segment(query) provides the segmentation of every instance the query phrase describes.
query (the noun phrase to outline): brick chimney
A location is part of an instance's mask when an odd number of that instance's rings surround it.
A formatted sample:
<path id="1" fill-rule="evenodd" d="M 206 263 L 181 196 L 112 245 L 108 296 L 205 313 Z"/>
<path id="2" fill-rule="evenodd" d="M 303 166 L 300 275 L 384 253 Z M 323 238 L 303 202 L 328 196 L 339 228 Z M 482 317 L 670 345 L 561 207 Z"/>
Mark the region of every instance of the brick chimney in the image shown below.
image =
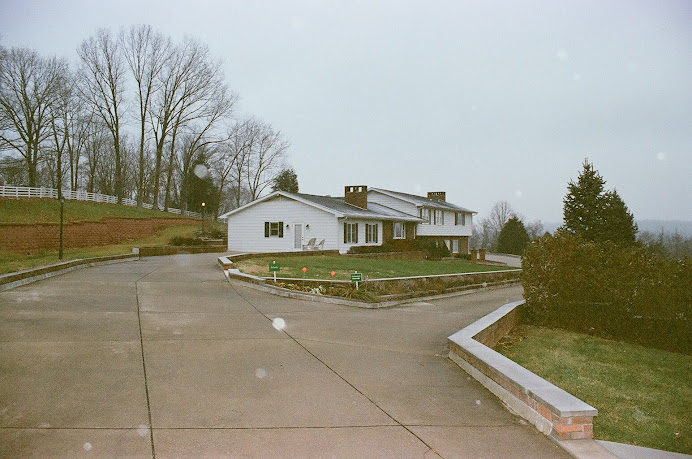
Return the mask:
<path id="1" fill-rule="evenodd" d="M 351 204 L 363 209 L 367 209 L 367 186 L 345 186 L 344 197 L 346 203 Z"/>
<path id="2" fill-rule="evenodd" d="M 427 196 L 428 198 L 445 202 L 446 200 L 446 192 L 442 191 L 437 191 L 439 192 L 428 192 Z"/>

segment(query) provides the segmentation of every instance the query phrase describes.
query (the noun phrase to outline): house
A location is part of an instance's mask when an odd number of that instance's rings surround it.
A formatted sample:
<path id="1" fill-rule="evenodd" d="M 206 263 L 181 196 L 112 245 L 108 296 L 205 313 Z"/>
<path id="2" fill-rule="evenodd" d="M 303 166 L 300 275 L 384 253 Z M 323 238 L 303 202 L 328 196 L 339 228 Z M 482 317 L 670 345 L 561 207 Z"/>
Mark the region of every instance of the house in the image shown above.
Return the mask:
<path id="1" fill-rule="evenodd" d="M 426 197 L 364 186 L 345 186 L 344 197 L 319 196 L 300 193 L 277 191 L 220 216 L 228 221 L 228 250 L 235 251 L 266 253 L 300 251 L 312 248 L 308 241 L 313 240 L 322 250 L 336 250 L 345 254 L 352 246 L 378 246 L 394 239 L 429 239 L 438 244 L 446 244 L 452 253 L 468 253 L 473 224 L 472 217 L 476 212 L 448 203 L 444 192 L 432 192 Z"/>

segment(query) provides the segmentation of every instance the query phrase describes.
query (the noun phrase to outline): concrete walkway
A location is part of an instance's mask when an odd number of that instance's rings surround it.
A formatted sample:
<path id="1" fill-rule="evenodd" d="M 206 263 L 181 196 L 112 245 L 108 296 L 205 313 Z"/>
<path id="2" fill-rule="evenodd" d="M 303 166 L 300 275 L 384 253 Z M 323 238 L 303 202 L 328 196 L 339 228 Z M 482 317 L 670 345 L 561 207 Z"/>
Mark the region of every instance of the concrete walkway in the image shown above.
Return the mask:
<path id="1" fill-rule="evenodd" d="M 400 457 L 568 457 L 557 445 L 506 411 L 497 399 L 446 358 L 446 337 L 501 305 L 521 298 L 520 286 L 383 310 L 367 310 L 276 297 L 227 282 L 212 253 L 154 258 L 80 270 L 0 294 L 0 457 Z"/>
<path id="2" fill-rule="evenodd" d="M 522 266 L 521 261 L 521 257 L 516 255 L 503 254 L 491 253 L 486 253 L 486 259 L 487 261 L 503 263 L 508 267 L 521 268 Z"/>

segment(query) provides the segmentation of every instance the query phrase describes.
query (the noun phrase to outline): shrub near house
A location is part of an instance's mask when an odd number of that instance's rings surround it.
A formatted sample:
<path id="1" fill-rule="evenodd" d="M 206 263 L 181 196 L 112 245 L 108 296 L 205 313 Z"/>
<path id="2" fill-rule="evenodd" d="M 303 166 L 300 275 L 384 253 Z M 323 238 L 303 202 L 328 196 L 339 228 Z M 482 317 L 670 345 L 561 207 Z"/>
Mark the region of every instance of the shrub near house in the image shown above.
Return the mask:
<path id="1" fill-rule="evenodd" d="M 595 243 L 559 230 L 555 236 L 544 236 L 529 246 L 523 257 L 523 282 L 527 306 L 524 313 L 527 322 L 571 330 L 692 355 L 692 267 L 689 260 L 673 260 L 664 258 L 638 246 L 625 247 L 608 242 Z"/>

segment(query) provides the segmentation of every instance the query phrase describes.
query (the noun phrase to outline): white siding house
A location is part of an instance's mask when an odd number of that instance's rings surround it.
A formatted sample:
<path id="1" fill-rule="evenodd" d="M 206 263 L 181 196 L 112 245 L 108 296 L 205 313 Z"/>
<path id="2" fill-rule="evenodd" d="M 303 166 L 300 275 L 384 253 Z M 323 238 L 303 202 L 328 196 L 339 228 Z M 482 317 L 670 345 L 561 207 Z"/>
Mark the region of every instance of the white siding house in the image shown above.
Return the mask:
<path id="1" fill-rule="evenodd" d="M 431 237 L 436 244 L 444 243 L 455 253 L 467 252 L 472 229 L 472 211 L 437 200 L 378 189 L 367 190 L 365 186 L 345 187 L 345 197 L 336 198 L 278 191 L 220 216 L 227 219 L 228 229 L 228 250 L 234 251 L 264 253 L 301 251 L 316 248 L 323 250 L 337 250 L 341 253 L 345 253 L 355 246 L 376 246 L 400 238 Z M 427 214 L 420 209 L 427 209 L 434 213 L 429 224 Z M 410 231 L 402 232 L 405 225 L 410 225 Z"/>
<path id="2" fill-rule="evenodd" d="M 245 206 L 228 217 L 228 250 L 248 252 L 277 252 L 302 251 L 305 244 L 312 238 L 318 238 L 317 244 L 324 239 L 324 250 L 339 250 L 338 230 L 336 216 L 332 213 L 309 204 L 279 194 L 271 199 L 261 201 L 251 206 Z M 265 230 L 267 222 L 270 226 L 268 235 Z M 280 227 L 274 230 L 274 226 L 280 223 Z"/>

